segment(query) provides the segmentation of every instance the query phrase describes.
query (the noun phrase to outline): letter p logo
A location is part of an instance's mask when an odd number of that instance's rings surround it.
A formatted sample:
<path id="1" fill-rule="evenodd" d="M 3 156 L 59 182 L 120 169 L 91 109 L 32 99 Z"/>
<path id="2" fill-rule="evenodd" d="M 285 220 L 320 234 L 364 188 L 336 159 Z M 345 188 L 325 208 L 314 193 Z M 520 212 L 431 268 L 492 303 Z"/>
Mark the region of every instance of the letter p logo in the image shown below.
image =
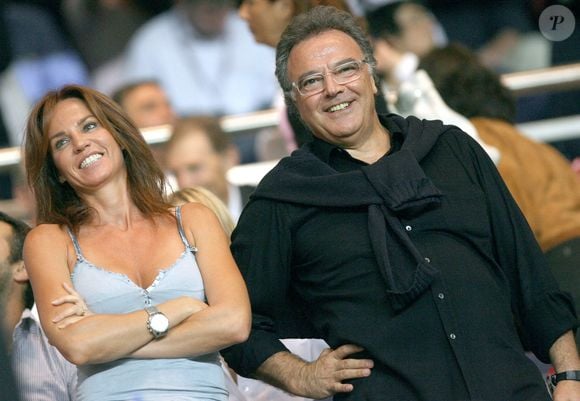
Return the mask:
<path id="1" fill-rule="evenodd" d="M 567 7 L 560 5 L 552 5 L 554 6 L 547 7 L 541 14 L 539 18 L 539 28 L 544 37 L 552 41 L 561 41 L 566 39 L 571 36 L 575 28 L 575 18 L 572 12 Z"/>

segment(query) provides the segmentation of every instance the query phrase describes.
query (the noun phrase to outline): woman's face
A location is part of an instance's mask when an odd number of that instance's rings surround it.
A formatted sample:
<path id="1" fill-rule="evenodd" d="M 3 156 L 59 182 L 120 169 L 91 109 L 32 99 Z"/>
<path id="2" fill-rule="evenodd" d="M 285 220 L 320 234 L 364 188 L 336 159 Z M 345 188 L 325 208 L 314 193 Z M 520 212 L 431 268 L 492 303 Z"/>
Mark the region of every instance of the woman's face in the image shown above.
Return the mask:
<path id="1" fill-rule="evenodd" d="M 61 101 L 57 104 L 51 116 L 47 131 L 50 153 L 58 171 L 60 181 L 67 181 L 77 192 L 92 192 L 121 176 L 126 175 L 126 171 L 121 148 L 110 132 L 101 125 L 82 100 L 74 98 L 70 98 Z"/>

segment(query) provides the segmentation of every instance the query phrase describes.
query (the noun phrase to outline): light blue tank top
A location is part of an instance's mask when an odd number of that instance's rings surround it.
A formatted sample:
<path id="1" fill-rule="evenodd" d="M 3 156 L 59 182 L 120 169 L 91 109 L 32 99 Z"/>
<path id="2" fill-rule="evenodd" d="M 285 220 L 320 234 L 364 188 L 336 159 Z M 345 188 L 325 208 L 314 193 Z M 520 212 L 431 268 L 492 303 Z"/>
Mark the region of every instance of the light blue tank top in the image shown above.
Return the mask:
<path id="1" fill-rule="evenodd" d="M 228 397 L 223 372 L 220 366 L 218 353 L 213 353 L 194 358 L 158 359 L 121 359 L 110 363 L 78 366 L 78 401 L 226 401 Z M 93 264 L 84 257 L 76 237 L 69 229 L 69 234 L 74 244 L 77 260 L 71 277 L 74 287 L 84 299 L 91 311 L 98 314 L 123 314 L 142 309 L 150 305 L 156 305 L 177 297 L 186 295 L 205 301 L 203 281 L 195 257 L 197 249 L 189 244 L 182 229 L 181 210 L 178 206 L 176 210 L 177 227 L 185 248 L 174 264 L 160 271 L 154 281 L 147 289 L 143 289 L 122 273 L 111 272 Z M 146 330 L 145 320 L 142 327 Z"/>

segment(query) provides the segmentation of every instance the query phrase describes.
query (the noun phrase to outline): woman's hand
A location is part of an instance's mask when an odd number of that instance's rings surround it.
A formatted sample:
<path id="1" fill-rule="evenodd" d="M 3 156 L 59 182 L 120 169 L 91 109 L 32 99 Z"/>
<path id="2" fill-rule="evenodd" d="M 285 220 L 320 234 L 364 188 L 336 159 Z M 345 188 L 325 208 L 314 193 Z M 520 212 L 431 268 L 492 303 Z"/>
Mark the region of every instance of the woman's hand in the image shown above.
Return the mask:
<path id="1" fill-rule="evenodd" d="M 52 301 L 52 305 L 57 306 L 68 303 L 72 305 L 61 313 L 55 316 L 52 321 L 59 329 L 63 329 L 68 326 L 84 318 L 85 317 L 93 314 L 88 308 L 82 297 L 66 282 L 62 284 L 68 295 L 58 298 Z"/>

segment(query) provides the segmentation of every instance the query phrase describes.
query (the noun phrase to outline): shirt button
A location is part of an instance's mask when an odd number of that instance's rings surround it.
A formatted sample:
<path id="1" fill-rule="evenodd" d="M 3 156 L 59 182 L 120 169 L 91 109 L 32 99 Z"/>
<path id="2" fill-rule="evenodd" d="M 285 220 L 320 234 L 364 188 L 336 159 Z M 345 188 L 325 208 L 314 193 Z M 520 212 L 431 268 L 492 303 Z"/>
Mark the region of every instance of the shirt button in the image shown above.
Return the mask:
<path id="1" fill-rule="evenodd" d="M 411 231 L 412 229 L 413 228 L 409 225 L 408 225 L 406 226 L 405 227 L 406 231 Z"/>
<path id="2" fill-rule="evenodd" d="M 444 299 L 445 297 L 445 295 L 443 293 L 439 293 L 438 296 L 439 299 Z"/>
<path id="3" fill-rule="evenodd" d="M 423 259 L 428 263 L 432 262 L 431 261 L 430 258 L 426 257 Z"/>
<path id="4" fill-rule="evenodd" d="M 455 340 L 456 339 L 456 335 L 453 333 L 452 332 L 449 336 L 449 337 L 451 340 Z"/>

